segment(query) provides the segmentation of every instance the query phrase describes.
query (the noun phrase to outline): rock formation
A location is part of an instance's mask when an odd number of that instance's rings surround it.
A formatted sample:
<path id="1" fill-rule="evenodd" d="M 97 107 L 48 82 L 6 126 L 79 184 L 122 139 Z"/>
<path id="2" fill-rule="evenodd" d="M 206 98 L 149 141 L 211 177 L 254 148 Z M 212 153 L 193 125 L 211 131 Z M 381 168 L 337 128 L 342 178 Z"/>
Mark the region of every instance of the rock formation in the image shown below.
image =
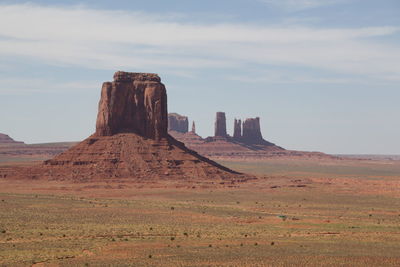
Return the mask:
<path id="1" fill-rule="evenodd" d="M 236 140 L 241 140 L 242 136 L 242 130 L 241 123 L 242 125 L 240 118 L 238 121 L 235 117 L 234 122 L 234 131 L 233 138 Z"/>
<path id="2" fill-rule="evenodd" d="M 0 144 L 23 144 L 23 142 L 16 141 L 7 135 L 5 134 L 0 133 Z"/>
<path id="3" fill-rule="evenodd" d="M 246 119 L 243 123 L 243 135 L 242 137 L 244 142 L 249 143 L 257 143 L 263 139 L 261 132 L 260 125 L 260 119 L 261 118 L 258 117 L 254 118 L 250 118 Z"/>
<path id="4" fill-rule="evenodd" d="M 215 132 L 214 136 L 217 137 L 225 137 L 227 136 L 226 125 L 226 120 L 225 113 L 223 112 L 218 112 L 216 113 L 215 128 Z"/>
<path id="5" fill-rule="evenodd" d="M 167 98 L 165 86 L 161 82 L 160 78 L 156 74 L 132 73 L 123 72 L 119 71 L 114 74 L 114 81 L 103 83 L 96 126 L 96 136 L 111 136 L 118 133 L 135 133 L 144 137 L 157 140 L 167 137 L 167 127 L 168 123 L 167 112 Z"/>
<path id="6" fill-rule="evenodd" d="M 168 116 L 168 131 L 176 131 L 181 133 L 185 133 L 188 132 L 188 125 L 189 125 L 188 121 L 188 117 L 179 115 L 180 114 L 174 113 L 169 113 Z"/>
<path id="7" fill-rule="evenodd" d="M 193 134 L 197 134 L 196 133 L 195 121 L 192 122 L 192 127 L 191 131 Z"/>
<path id="8" fill-rule="evenodd" d="M 155 74 L 117 72 L 114 76 L 114 81 L 104 83 L 101 94 L 95 134 L 52 159 L 45 161 L 42 165 L 23 170 L 17 176 L 25 178 L 43 178 L 53 180 L 70 180 L 75 181 L 110 180 L 114 181 L 127 180 L 141 180 L 171 178 L 199 180 L 204 179 L 214 180 L 219 179 L 239 180 L 248 179 L 243 175 L 239 174 L 208 159 L 185 147 L 185 145 L 167 134 L 167 99 L 165 86 L 161 82 L 159 77 Z"/>

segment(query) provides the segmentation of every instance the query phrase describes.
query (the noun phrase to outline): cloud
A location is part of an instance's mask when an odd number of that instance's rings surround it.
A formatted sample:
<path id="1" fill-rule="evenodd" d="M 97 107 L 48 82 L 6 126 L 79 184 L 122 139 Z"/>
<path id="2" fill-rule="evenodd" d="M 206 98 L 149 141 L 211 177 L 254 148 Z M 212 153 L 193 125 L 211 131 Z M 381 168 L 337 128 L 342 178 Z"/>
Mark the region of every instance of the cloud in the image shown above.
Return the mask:
<path id="1" fill-rule="evenodd" d="M 314 8 L 331 5 L 333 5 L 344 2 L 344 0 L 257 0 L 260 2 L 274 6 L 285 9 L 290 10 L 296 11 Z"/>
<path id="2" fill-rule="evenodd" d="M 3 86 L 0 89 L 0 95 L 16 95 L 14 94 L 22 95 L 34 93 L 50 92 L 57 91 L 90 90 L 97 89 L 99 85 L 95 82 L 89 81 L 83 81 L 65 82 L 55 81 L 50 79 L 40 78 L 31 79 L 27 78 L 0 78 Z"/>
<path id="3" fill-rule="evenodd" d="M 393 36 L 399 33 L 399 26 L 349 28 L 319 28 L 297 25 L 285 26 L 231 23 L 223 24 L 191 24 L 171 17 L 130 11 L 113 11 L 97 10 L 80 7 L 54 7 L 26 4 L 21 5 L 0 5 L 0 57 L 24 57 L 55 65 L 75 66 L 96 69 L 128 69 L 134 71 L 149 71 L 161 69 L 173 73 L 192 76 L 195 71 L 201 69 L 235 68 L 242 69 L 252 65 L 285 66 L 318 69 L 338 73 L 358 75 L 380 79 L 392 79 L 400 75 L 400 47 L 397 43 L 380 42 L 380 37 Z M 303 1 L 311 6 L 314 1 Z"/>

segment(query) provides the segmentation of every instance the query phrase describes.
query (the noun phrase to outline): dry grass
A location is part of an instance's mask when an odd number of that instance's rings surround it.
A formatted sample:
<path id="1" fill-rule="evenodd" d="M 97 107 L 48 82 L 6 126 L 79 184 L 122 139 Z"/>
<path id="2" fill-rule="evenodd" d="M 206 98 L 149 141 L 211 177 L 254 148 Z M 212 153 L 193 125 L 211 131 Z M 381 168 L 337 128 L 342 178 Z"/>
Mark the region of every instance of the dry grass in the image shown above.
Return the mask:
<path id="1" fill-rule="evenodd" d="M 393 173 L 393 165 L 389 165 L 382 175 L 377 174 L 385 165 L 373 170 L 354 163 L 352 170 L 335 166 L 313 168 L 310 162 L 296 170 L 293 162 L 281 163 L 280 167 L 265 163 L 230 162 L 230 165 L 243 170 L 248 169 L 258 173 L 269 173 L 269 177 L 234 188 L 210 185 L 204 186 L 182 182 L 138 184 L 71 184 L 56 182 L 0 180 L 0 266 L 10 266 L 39 264 L 50 266 L 186 266 L 400 266 L 400 201 L 398 189 L 388 188 L 400 178 Z M 302 173 L 298 177 L 293 172 Z"/>

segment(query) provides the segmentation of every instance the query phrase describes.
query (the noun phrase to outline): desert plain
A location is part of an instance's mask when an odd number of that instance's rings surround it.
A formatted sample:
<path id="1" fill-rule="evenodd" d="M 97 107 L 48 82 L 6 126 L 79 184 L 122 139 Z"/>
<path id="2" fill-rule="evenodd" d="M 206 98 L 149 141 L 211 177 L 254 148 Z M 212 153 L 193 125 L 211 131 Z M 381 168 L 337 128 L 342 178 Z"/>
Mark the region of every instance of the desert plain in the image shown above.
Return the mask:
<path id="1" fill-rule="evenodd" d="M 234 183 L 221 180 L 197 180 L 174 179 L 138 181 L 115 180 L 78 183 L 67 181 L 22 180 L 0 179 L 0 266 L 240 266 L 400 266 L 400 180 L 400 160 L 373 158 L 353 158 L 319 159 L 282 158 L 255 161 L 221 160 L 220 163 L 237 171 L 254 174 L 256 179 Z M 37 163 L 38 158 L 34 156 L 14 156 L 0 157 L 0 168 L 19 165 L 27 166 Z"/>

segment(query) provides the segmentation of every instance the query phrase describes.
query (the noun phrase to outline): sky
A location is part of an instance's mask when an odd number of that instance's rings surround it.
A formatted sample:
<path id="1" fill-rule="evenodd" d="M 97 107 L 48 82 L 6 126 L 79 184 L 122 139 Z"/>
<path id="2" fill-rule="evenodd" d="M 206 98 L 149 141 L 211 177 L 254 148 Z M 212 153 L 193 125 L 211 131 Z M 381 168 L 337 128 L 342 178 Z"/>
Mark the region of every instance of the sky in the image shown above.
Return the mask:
<path id="1" fill-rule="evenodd" d="M 94 132 L 97 109 L 102 82 L 111 81 L 115 70 L 158 73 L 167 88 L 169 111 L 185 115 L 196 122 L 196 130 L 203 137 L 212 136 L 216 111 L 226 111 L 228 133 L 233 134 L 233 118 L 260 117 L 262 133 L 265 139 L 285 148 L 339 154 L 400 154 L 400 1 L 396 0 L 195 0 L 154 0 L 138 1 L 72 0 L 60 1 L 38 0 L 34 1 L 0 0 L 0 132 L 27 143 L 74 141 L 82 140 Z"/>

